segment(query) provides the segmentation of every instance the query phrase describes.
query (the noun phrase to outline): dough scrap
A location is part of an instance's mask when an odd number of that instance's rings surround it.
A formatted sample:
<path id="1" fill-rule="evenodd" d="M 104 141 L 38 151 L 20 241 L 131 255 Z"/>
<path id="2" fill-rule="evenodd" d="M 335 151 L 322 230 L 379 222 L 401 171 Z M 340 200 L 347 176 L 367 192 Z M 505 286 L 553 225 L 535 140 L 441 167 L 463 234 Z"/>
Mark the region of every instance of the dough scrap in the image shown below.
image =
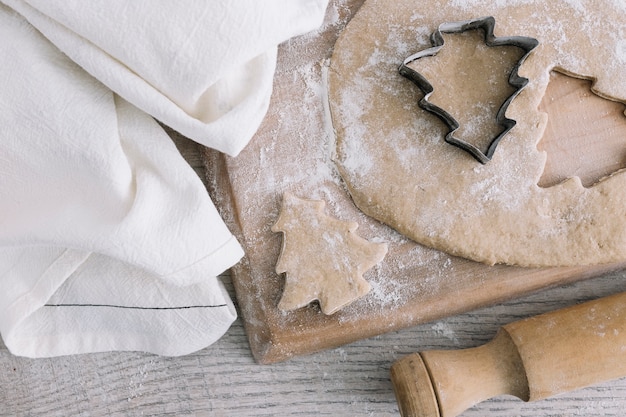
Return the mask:
<path id="1" fill-rule="evenodd" d="M 279 218 L 271 230 L 283 233 L 283 242 L 280 256 L 276 268 L 278 274 L 286 273 L 285 287 L 278 308 L 286 311 L 301 308 L 313 301 L 318 300 L 323 313 L 329 315 L 368 293 L 371 287 L 362 275 L 382 260 L 387 252 L 387 245 L 383 243 L 372 243 L 358 236 L 355 232 L 358 227 L 358 223 L 339 220 L 324 214 L 325 203 L 322 201 L 301 199 L 289 193 L 285 193 Z"/>
<path id="2" fill-rule="evenodd" d="M 417 242 L 449 253 L 489 264 L 501 263 L 524 266 L 588 265 L 626 260 L 626 173 L 620 171 L 586 189 L 576 176 L 546 189 L 538 186 L 547 155 L 536 148 L 547 124 L 547 116 L 538 109 L 553 70 L 596 80 L 594 89 L 599 95 L 621 101 L 626 100 L 626 83 L 622 80 L 626 63 L 626 4 L 620 0 L 586 2 L 571 0 L 540 2 L 521 0 L 494 2 L 485 0 L 415 1 L 367 0 L 336 43 L 329 70 L 329 101 L 336 138 L 336 164 L 357 206 L 365 213 L 389 225 Z M 518 123 L 500 143 L 492 160 L 482 167 L 468 154 L 443 142 L 445 128 L 440 121 L 417 106 L 419 90 L 396 72 L 399 64 L 407 56 L 430 46 L 429 36 L 441 22 L 466 20 L 490 15 L 496 18 L 495 36 L 521 35 L 536 38 L 540 43 L 519 69 L 519 74 L 531 81 L 509 107 L 506 115 Z"/>

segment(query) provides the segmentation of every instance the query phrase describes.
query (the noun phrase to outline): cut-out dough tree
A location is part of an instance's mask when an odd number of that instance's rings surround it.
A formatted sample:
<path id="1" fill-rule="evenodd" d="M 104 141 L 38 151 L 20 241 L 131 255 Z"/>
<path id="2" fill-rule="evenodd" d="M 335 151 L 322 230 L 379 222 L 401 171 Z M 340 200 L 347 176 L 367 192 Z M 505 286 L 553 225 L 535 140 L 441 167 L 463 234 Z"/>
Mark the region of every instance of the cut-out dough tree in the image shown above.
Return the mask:
<path id="1" fill-rule="evenodd" d="M 626 168 L 626 122 L 624 102 L 606 98 L 594 91 L 592 80 L 581 77 L 577 78 L 556 70 L 551 73 L 546 93 L 539 106 L 539 110 L 548 114 L 548 122 L 543 136 L 537 146 L 540 151 L 545 151 L 547 158 L 546 164 L 538 185 L 542 187 L 550 187 L 560 183 L 571 177 L 578 177 L 584 187 L 591 187 L 602 179 Z"/>
<path id="2" fill-rule="evenodd" d="M 332 314 L 353 301 L 368 293 L 371 287 L 362 275 L 383 259 L 387 252 L 387 245 L 383 243 L 372 243 L 358 236 L 355 232 L 358 227 L 356 222 L 338 220 L 324 213 L 325 202 L 301 199 L 289 193 L 285 193 L 279 218 L 271 230 L 284 233 L 281 252 L 276 268 L 278 274 L 286 273 L 285 287 L 278 307 L 282 310 L 294 310 L 305 306 L 311 302 L 318 300 L 323 314 Z"/>

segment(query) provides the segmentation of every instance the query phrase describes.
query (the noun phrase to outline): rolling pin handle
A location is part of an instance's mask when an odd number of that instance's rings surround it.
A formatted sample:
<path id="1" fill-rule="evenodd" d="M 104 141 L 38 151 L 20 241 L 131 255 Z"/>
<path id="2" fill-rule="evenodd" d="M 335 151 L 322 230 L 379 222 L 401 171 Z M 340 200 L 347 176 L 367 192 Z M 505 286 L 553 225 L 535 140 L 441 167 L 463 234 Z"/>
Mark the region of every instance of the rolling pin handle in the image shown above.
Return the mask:
<path id="1" fill-rule="evenodd" d="M 439 350 L 425 351 L 397 361 L 392 367 L 392 380 L 401 412 L 404 417 L 454 417 L 478 402 L 500 395 L 509 394 L 526 401 L 535 401 L 594 384 L 626 376 L 626 292 L 507 324 L 503 327 L 492 341 L 476 348 L 444 351 Z"/>
<path id="2" fill-rule="evenodd" d="M 529 397 L 528 383 L 521 359 L 511 338 L 505 330 L 501 330 L 493 340 L 486 344 L 478 347 L 460 350 L 438 350 L 416 353 L 396 362 L 391 368 L 392 380 L 402 417 L 454 417 L 473 405 L 499 395 L 510 394 L 527 401 Z"/>

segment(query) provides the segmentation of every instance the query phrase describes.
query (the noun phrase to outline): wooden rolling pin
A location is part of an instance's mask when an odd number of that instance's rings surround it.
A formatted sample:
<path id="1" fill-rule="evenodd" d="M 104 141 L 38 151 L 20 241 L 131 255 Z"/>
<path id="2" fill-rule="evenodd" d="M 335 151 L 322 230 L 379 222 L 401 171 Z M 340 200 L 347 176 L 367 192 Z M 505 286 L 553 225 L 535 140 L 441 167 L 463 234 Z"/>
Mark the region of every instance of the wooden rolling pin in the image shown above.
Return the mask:
<path id="1" fill-rule="evenodd" d="M 412 354 L 394 363 L 391 370 L 392 381 L 402 417 L 454 417 L 475 404 L 498 395 L 511 394 L 525 401 L 534 401 L 601 382 L 626 376 L 626 292 L 512 323 L 503 327 L 492 341 L 479 347 L 453 351 L 428 351 Z"/>

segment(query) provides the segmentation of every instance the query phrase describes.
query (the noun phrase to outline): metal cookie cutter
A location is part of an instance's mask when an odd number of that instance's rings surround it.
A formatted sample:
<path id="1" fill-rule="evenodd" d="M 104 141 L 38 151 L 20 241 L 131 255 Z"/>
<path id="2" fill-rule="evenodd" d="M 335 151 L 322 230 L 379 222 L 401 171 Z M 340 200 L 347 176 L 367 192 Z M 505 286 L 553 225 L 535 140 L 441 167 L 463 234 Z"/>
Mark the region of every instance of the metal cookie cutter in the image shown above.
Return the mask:
<path id="1" fill-rule="evenodd" d="M 519 36 L 505 37 L 494 37 L 495 18 L 490 16 L 476 19 L 458 22 L 450 22 L 441 24 L 431 36 L 432 47 L 419 52 L 406 58 L 399 68 L 400 74 L 414 82 L 422 91 L 425 95 L 419 102 L 420 107 L 438 116 L 450 129 L 446 136 L 445 141 L 468 152 L 483 165 L 490 161 L 500 140 L 515 126 L 516 121 L 506 117 L 505 113 L 510 103 L 528 83 L 528 79 L 518 75 L 518 70 L 530 53 L 539 43 L 535 38 Z M 443 33 L 459 33 L 475 29 L 483 29 L 486 46 L 517 46 L 526 52 L 512 69 L 507 83 L 517 90 L 502 104 L 496 116 L 496 122 L 505 129 L 491 141 L 485 153 L 474 145 L 454 136 L 455 132 L 460 126 L 457 120 L 445 110 L 428 101 L 435 88 L 418 72 L 408 67 L 411 62 L 424 57 L 436 55 L 444 44 Z"/>

